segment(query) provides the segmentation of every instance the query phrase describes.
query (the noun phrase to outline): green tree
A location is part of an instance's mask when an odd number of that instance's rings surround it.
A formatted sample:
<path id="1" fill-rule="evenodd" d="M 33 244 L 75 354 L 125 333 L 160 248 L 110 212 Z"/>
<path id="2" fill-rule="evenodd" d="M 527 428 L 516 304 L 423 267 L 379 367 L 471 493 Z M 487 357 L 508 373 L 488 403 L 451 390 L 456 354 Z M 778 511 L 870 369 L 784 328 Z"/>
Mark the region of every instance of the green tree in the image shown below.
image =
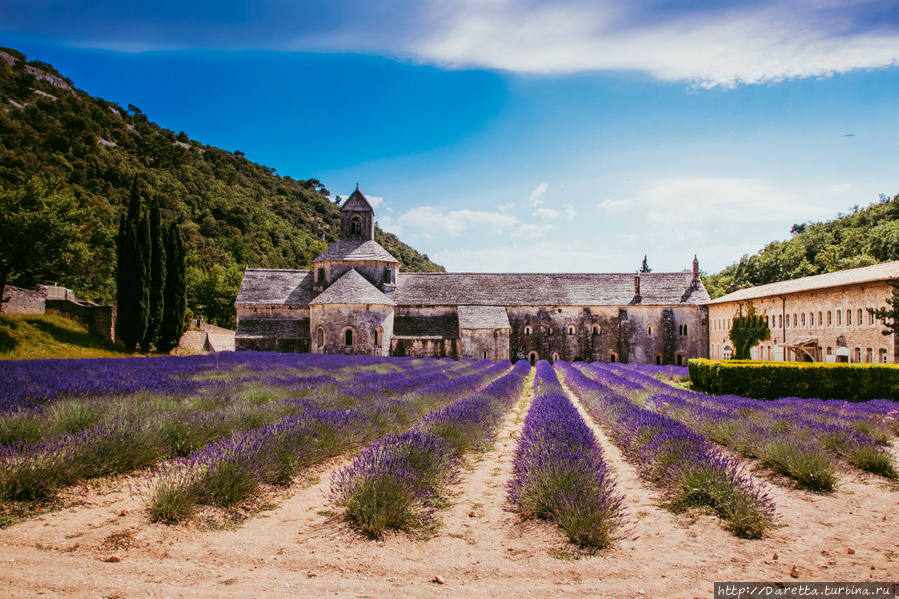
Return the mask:
<path id="1" fill-rule="evenodd" d="M 60 189 L 57 183 L 51 183 L 32 177 L 24 186 L 8 191 L 0 191 L 0 311 L 8 299 L 5 295 L 7 283 L 17 275 L 23 275 L 34 269 L 45 267 L 49 264 L 65 262 L 79 231 L 78 223 L 80 207 L 70 190 Z"/>
<path id="2" fill-rule="evenodd" d="M 189 269 L 189 280 L 194 283 L 188 289 L 189 304 L 193 313 L 202 315 L 211 323 L 227 328 L 234 328 L 236 320 L 235 315 L 234 301 L 242 279 L 243 273 L 241 268 L 235 265 L 224 266 L 220 264 L 215 264 L 204 270 L 193 268 Z"/>
<path id="3" fill-rule="evenodd" d="M 765 315 L 757 313 L 754 306 L 750 304 L 745 315 L 735 315 L 729 337 L 734 344 L 735 354 L 735 359 L 751 359 L 750 349 L 762 341 L 770 339 L 770 331 Z"/>
<path id="4" fill-rule="evenodd" d="M 881 331 L 884 336 L 894 335 L 894 350 L 893 363 L 899 363 L 899 277 L 894 277 L 887 281 L 888 285 L 892 288 L 892 294 L 886 301 L 887 307 L 877 308 L 867 308 L 868 312 L 876 318 L 881 320 L 885 328 Z"/>
<path id="5" fill-rule="evenodd" d="M 168 352 L 178 344 L 183 332 L 187 301 L 186 288 L 186 256 L 185 247 L 182 236 L 177 224 L 173 223 L 166 230 L 166 271 L 163 315 L 157 343 L 157 350 L 164 352 Z"/>
<path id="6" fill-rule="evenodd" d="M 150 277 L 148 325 L 141 346 L 142 351 L 147 352 L 156 342 L 163 317 L 164 303 L 166 288 L 166 250 L 165 229 L 162 224 L 158 198 L 154 197 L 151 202 L 149 215 L 150 233 Z"/>
<path id="7" fill-rule="evenodd" d="M 129 350 L 142 341 L 147 330 L 150 304 L 150 231 L 149 220 L 142 207 L 138 178 L 134 177 L 127 213 L 120 219 L 117 252 L 117 305 L 116 336 Z"/>

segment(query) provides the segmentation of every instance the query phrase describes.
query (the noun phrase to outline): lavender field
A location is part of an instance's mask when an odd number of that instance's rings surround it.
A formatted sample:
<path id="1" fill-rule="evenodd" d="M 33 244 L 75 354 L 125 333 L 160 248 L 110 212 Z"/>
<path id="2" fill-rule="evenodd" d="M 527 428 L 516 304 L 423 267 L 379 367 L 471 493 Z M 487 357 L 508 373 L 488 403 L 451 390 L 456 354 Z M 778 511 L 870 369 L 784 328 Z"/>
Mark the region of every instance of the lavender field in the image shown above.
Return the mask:
<path id="1" fill-rule="evenodd" d="M 337 534 L 362 550 L 375 538 L 374 554 L 386 543 L 451 543 L 463 539 L 477 564 L 514 540 L 522 547 L 552 545 L 549 555 L 594 555 L 630 563 L 622 552 L 641 537 L 633 532 L 648 525 L 647 536 L 694 534 L 715 538 L 722 547 L 784 542 L 784 530 L 807 525 L 809 505 L 829 513 L 825 528 L 846 527 L 862 500 L 880 506 L 896 504 L 897 480 L 896 438 L 899 433 L 899 408 L 891 399 L 858 403 L 790 398 L 771 401 L 697 393 L 682 386 L 687 369 L 617 364 L 499 362 L 242 352 L 190 357 L 6 362 L 0 372 L 0 528 L 0 536 L 13 537 L 42 521 L 60 521 L 59 531 L 77 527 L 117 528 L 90 520 L 102 504 L 130 523 L 129 536 L 168 539 L 172 531 L 218 526 L 263 527 L 271 510 L 315 547 Z"/>

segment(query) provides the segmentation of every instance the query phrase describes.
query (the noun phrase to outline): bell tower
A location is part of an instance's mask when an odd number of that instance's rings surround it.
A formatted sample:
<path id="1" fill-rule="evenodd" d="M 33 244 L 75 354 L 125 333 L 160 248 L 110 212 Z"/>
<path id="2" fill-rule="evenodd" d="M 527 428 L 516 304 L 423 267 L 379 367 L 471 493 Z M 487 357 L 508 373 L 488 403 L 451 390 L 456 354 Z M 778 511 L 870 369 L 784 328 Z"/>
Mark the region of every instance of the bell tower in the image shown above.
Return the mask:
<path id="1" fill-rule="evenodd" d="M 352 240 L 365 241 L 374 240 L 374 212 L 364 195 L 360 192 L 357 184 L 356 189 L 342 206 L 340 217 L 340 232 L 339 239 L 344 240 Z"/>

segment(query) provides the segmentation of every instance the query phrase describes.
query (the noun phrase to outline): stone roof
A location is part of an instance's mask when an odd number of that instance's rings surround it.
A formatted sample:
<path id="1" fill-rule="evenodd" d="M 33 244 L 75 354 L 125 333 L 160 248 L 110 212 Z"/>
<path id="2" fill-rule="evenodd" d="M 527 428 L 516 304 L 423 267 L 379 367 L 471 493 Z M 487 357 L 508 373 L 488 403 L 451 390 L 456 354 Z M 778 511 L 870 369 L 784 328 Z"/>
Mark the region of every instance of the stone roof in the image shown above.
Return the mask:
<path id="1" fill-rule="evenodd" d="M 314 262 L 333 260 L 362 261 L 378 261 L 385 262 L 398 263 L 400 262 L 378 243 L 372 240 L 356 240 L 342 239 L 331 243 L 325 251 L 314 260 Z"/>
<path id="2" fill-rule="evenodd" d="M 395 303 L 354 269 L 350 269 L 308 304 L 312 305 L 333 304 L 360 304 L 395 305 Z"/>
<path id="3" fill-rule="evenodd" d="M 397 305 L 425 305 L 562 306 L 610 306 L 634 304 L 634 274 L 622 273 L 602 274 L 506 273 L 400 273 L 397 277 L 397 289 L 391 296 Z M 640 305 L 701 305 L 709 302 L 709 296 L 701 282 L 692 290 L 692 272 L 677 273 L 641 273 L 641 288 Z"/>
<path id="4" fill-rule="evenodd" d="M 234 305 L 288 305 L 292 306 L 307 305 L 314 298 L 312 290 L 313 278 L 311 272 L 306 270 L 258 269 L 246 268 Z"/>
<path id="5" fill-rule="evenodd" d="M 363 194 L 358 190 L 358 184 L 355 190 L 346 201 L 341 208 L 341 211 L 362 211 L 373 212 L 373 209 Z"/>
<path id="6" fill-rule="evenodd" d="M 458 309 L 459 329 L 493 329 L 510 328 L 510 324 L 505 306 L 477 306 L 459 305 Z"/>
<path id="7" fill-rule="evenodd" d="M 805 277 L 742 289 L 708 302 L 714 304 L 747 300 L 771 296 L 776 296 L 813 290 L 855 284 L 876 282 L 899 276 L 899 260 L 870 266 Z"/>
<path id="8" fill-rule="evenodd" d="M 394 319 L 394 337 L 425 337 L 432 338 L 436 337 L 450 339 L 459 338 L 459 322 L 457 314 L 452 313 L 435 316 L 407 315 L 395 314 Z"/>
<path id="9" fill-rule="evenodd" d="M 244 339 L 284 339 L 309 338 L 309 319 L 283 319 L 261 318 L 242 318 L 239 322 L 235 338 Z"/>

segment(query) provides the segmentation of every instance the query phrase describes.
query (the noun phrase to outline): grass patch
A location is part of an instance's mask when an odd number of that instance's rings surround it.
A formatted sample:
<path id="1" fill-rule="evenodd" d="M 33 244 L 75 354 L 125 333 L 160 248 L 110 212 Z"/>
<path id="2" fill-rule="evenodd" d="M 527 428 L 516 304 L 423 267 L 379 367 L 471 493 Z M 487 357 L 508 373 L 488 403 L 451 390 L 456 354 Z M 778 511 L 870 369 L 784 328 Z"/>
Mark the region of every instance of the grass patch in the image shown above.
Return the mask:
<path id="1" fill-rule="evenodd" d="M 20 359 L 122 357 L 132 355 L 110 341 L 91 334 L 86 327 L 72 320 L 60 316 L 50 315 L 0 315 L 0 359 Z"/>

